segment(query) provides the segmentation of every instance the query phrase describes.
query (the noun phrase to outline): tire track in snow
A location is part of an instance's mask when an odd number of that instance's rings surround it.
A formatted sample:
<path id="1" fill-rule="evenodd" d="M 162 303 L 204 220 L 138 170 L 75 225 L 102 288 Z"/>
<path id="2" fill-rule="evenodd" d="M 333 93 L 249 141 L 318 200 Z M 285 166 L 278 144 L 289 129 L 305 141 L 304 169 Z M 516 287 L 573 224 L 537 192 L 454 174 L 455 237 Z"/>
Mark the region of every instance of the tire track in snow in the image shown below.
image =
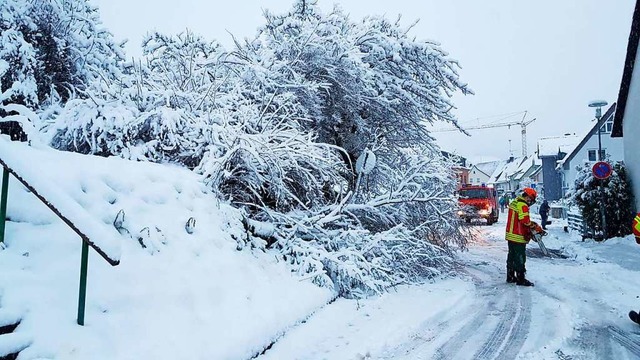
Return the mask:
<path id="1" fill-rule="evenodd" d="M 427 320 L 416 330 L 415 335 L 411 337 L 410 341 L 385 352 L 379 359 L 396 359 L 396 358 L 410 355 L 414 357 L 421 352 L 421 348 L 430 343 L 438 337 L 438 330 L 448 328 L 453 324 L 459 324 L 469 317 L 463 312 L 448 316 L 449 309 L 444 310 L 433 318 Z M 438 322 L 434 325 L 434 320 Z M 455 307 L 457 303 L 452 306 Z M 458 301 L 462 302 L 463 300 Z"/>
<path id="2" fill-rule="evenodd" d="M 495 325 L 488 330 L 490 334 L 474 354 L 472 359 L 514 359 L 519 353 L 527 337 L 531 320 L 531 308 L 532 304 L 531 295 L 532 288 L 523 288 L 512 285 L 502 284 L 497 286 L 489 281 L 482 281 L 479 276 L 471 273 L 471 277 L 479 288 L 479 293 L 490 298 L 487 306 L 476 309 L 477 315 L 460 329 L 457 334 L 436 350 L 434 359 L 441 360 L 454 358 L 468 342 L 470 338 L 477 335 L 479 329 L 487 324 L 492 316 L 492 309 L 500 311 L 500 315 Z M 479 269 L 472 266 L 469 270 L 480 271 L 494 280 L 501 269 L 496 269 L 489 274 L 486 273 L 487 268 Z M 499 294 L 496 289 L 503 289 Z"/>
<path id="3" fill-rule="evenodd" d="M 636 339 L 630 338 L 629 334 L 614 326 L 608 326 L 607 328 L 612 339 L 616 342 L 621 345 L 629 351 L 636 358 L 640 359 L 640 342 Z"/>
<path id="4" fill-rule="evenodd" d="M 531 293 L 528 289 L 519 289 L 518 294 L 518 312 L 502 349 L 496 359 L 515 359 L 522 348 L 527 337 L 529 331 L 531 320 L 531 310 L 532 306 Z"/>

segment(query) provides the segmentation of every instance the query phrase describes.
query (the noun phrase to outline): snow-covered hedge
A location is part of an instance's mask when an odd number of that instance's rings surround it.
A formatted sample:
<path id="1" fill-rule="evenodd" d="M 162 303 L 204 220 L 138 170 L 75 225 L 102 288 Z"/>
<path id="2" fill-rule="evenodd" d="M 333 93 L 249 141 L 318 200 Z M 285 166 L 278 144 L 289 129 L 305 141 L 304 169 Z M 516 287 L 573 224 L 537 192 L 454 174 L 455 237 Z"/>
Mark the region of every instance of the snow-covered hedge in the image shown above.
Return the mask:
<path id="1" fill-rule="evenodd" d="M 569 195 L 573 203 L 579 207 L 586 226 L 591 229 L 596 230 L 599 235 L 603 233 L 601 207 L 603 205 L 607 232 L 604 239 L 615 237 L 623 237 L 631 233 L 631 224 L 635 215 L 633 206 L 634 202 L 633 195 L 627 176 L 625 164 L 621 162 L 614 162 L 612 175 L 604 180 L 595 179 L 592 172 L 592 164 L 586 163 L 577 167 L 578 173 L 575 182 L 575 188 Z"/>

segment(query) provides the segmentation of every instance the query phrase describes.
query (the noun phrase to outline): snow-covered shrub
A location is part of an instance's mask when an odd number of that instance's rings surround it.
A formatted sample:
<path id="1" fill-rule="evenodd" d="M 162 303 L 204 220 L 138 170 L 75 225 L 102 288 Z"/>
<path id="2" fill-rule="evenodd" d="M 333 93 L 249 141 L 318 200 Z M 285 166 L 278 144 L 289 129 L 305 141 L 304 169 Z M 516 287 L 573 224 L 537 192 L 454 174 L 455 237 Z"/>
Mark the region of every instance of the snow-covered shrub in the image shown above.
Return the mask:
<path id="1" fill-rule="evenodd" d="M 131 159 L 178 163 L 194 169 L 203 157 L 207 140 L 211 135 L 211 114 L 218 85 L 216 81 L 223 75 L 218 74 L 220 50 L 218 44 L 205 41 L 200 37 L 187 33 L 170 38 L 156 33 L 148 36 L 144 43 L 143 52 L 146 56 L 147 63 L 131 64 L 118 81 L 98 81 L 87 92 L 91 95 L 89 99 L 80 99 L 69 101 L 51 128 L 53 146 L 60 149 L 105 156 L 116 155 Z"/>
<path id="2" fill-rule="evenodd" d="M 124 104 L 120 101 L 111 101 L 100 99 L 86 100 L 76 99 L 68 102 L 58 117 L 59 121 L 53 129 L 54 135 L 52 141 L 53 146 L 60 149 L 103 156 L 117 155 L 134 160 L 147 160 L 157 162 L 175 162 L 194 167 L 202 156 L 198 146 L 204 142 L 202 138 L 205 124 L 192 114 L 181 109 L 174 109 L 161 106 L 146 112 L 140 112 L 133 103 Z"/>
<path id="3" fill-rule="evenodd" d="M 334 288 L 339 295 L 356 297 L 379 292 L 391 286 L 445 273 L 451 263 L 451 245 L 465 246 L 465 238 L 456 215 L 455 182 L 451 163 L 440 156 L 440 151 L 424 126 L 428 122 L 443 121 L 455 124 L 450 98 L 455 91 L 471 92 L 457 77 L 457 65 L 436 44 L 416 41 L 407 35 L 408 30 L 380 18 L 354 22 L 338 9 L 324 16 L 314 2 L 297 0 L 291 13 L 282 16 L 266 15 L 267 23 L 254 38 L 226 53 L 220 46 L 189 33 L 172 36 L 151 34 L 144 43 L 144 61 L 130 64 L 121 78 L 96 80 L 85 92 L 89 97 L 68 101 L 51 130 L 54 146 L 67 150 L 161 162 L 174 162 L 195 170 L 222 197 L 245 210 L 247 238 L 238 240 L 238 249 L 248 244 L 271 252 L 290 263 L 295 271 L 321 285 Z M 376 159 L 365 166 L 356 164 L 363 153 Z"/>
<path id="4" fill-rule="evenodd" d="M 286 212 L 295 209 L 308 209 L 331 202 L 340 195 L 336 189 L 342 181 L 341 170 L 341 162 L 338 156 L 339 150 L 325 144 L 316 142 L 314 136 L 301 130 L 293 114 L 285 107 L 279 107 L 279 112 L 264 114 L 264 110 L 253 104 L 244 104 L 239 103 L 234 112 L 224 115 L 219 113 L 221 122 L 212 127 L 212 141 L 196 170 L 205 176 L 206 181 L 237 205 L 245 206 L 253 212 L 260 212 L 266 209 Z"/>
<path id="5" fill-rule="evenodd" d="M 625 165 L 621 162 L 614 162 L 613 167 L 613 173 L 609 178 L 602 180 L 595 178 L 592 173 L 592 164 L 586 163 L 578 167 L 578 173 L 575 183 L 575 190 L 571 195 L 573 201 L 580 209 L 584 221 L 588 227 L 596 230 L 602 235 L 602 219 L 600 207 L 603 203 L 607 232 L 605 238 L 624 236 L 631 233 L 631 224 L 635 215 L 633 206 L 634 202 L 633 195 L 629 184 Z M 601 186 L 605 189 L 601 192 Z"/>
<path id="6" fill-rule="evenodd" d="M 399 172 L 396 182 L 389 184 L 388 192 L 376 197 L 365 199 L 350 193 L 340 202 L 308 210 L 286 213 L 265 210 L 263 214 L 255 214 L 264 221 L 257 226 L 255 221 L 249 220 L 246 227 L 253 236 L 267 239 L 266 247 L 275 250 L 302 276 L 310 278 L 318 285 L 332 287 L 342 296 L 357 297 L 378 293 L 395 284 L 408 283 L 446 273 L 452 263 L 450 249 L 452 245 L 464 246 L 467 234 L 462 231 L 455 213 L 457 205 L 452 195 L 455 179 L 446 161 L 435 155 L 427 157 L 416 157 Z"/>
<path id="7" fill-rule="evenodd" d="M 96 8 L 86 0 L 46 0 L 38 1 L 16 0 L 4 0 L 0 4 L 0 104 L 5 105 L 12 103 L 24 105 L 33 110 L 38 110 L 56 101 L 64 102 L 84 91 L 92 81 L 102 78 L 115 79 L 119 78 L 123 56 L 122 48 L 113 42 L 112 35 L 102 28 Z"/>

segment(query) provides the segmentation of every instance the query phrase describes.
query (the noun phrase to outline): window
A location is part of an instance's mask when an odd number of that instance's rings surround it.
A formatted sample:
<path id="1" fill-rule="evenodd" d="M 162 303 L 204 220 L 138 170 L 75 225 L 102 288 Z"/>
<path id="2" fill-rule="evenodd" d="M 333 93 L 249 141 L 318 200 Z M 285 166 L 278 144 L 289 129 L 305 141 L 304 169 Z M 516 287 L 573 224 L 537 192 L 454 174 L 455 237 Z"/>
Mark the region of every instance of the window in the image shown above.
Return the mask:
<path id="1" fill-rule="evenodd" d="M 591 161 L 599 161 L 600 159 L 604 160 L 606 155 L 606 149 L 602 149 L 600 154 L 600 158 L 598 159 L 596 153 L 597 155 L 597 150 L 595 149 L 591 149 L 593 150 L 588 150 L 588 160 Z"/>
<path id="2" fill-rule="evenodd" d="M 611 133 L 613 125 L 613 121 L 608 121 L 602 125 L 601 129 L 601 133 Z"/>
<path id="3" fill-rule="evenodd" d="M 484 199 L 489 198 L 488 188 L 486 189 L 461 189 L 459 192 L 459 197 L 463 199 Z"/>

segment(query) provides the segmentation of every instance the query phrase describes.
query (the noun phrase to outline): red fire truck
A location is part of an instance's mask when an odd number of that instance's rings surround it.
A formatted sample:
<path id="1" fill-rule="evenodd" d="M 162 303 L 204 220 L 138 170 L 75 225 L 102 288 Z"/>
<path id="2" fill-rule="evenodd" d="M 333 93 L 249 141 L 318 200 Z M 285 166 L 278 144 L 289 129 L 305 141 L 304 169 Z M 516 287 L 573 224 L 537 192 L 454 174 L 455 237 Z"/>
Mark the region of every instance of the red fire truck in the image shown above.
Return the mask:
<path id="1" fill-rule="evenodd" d="M 486 219 L 488 226 L 498 221 L 499 215 L 499 210 L 497 200 L 497 193 L 494 188 L 485 186 L 463 185 L 463 187 L 458 190 L 458 196 L 460 208 L 458 215 L 468 223 L 470 223 L 472 219 Z"/>

